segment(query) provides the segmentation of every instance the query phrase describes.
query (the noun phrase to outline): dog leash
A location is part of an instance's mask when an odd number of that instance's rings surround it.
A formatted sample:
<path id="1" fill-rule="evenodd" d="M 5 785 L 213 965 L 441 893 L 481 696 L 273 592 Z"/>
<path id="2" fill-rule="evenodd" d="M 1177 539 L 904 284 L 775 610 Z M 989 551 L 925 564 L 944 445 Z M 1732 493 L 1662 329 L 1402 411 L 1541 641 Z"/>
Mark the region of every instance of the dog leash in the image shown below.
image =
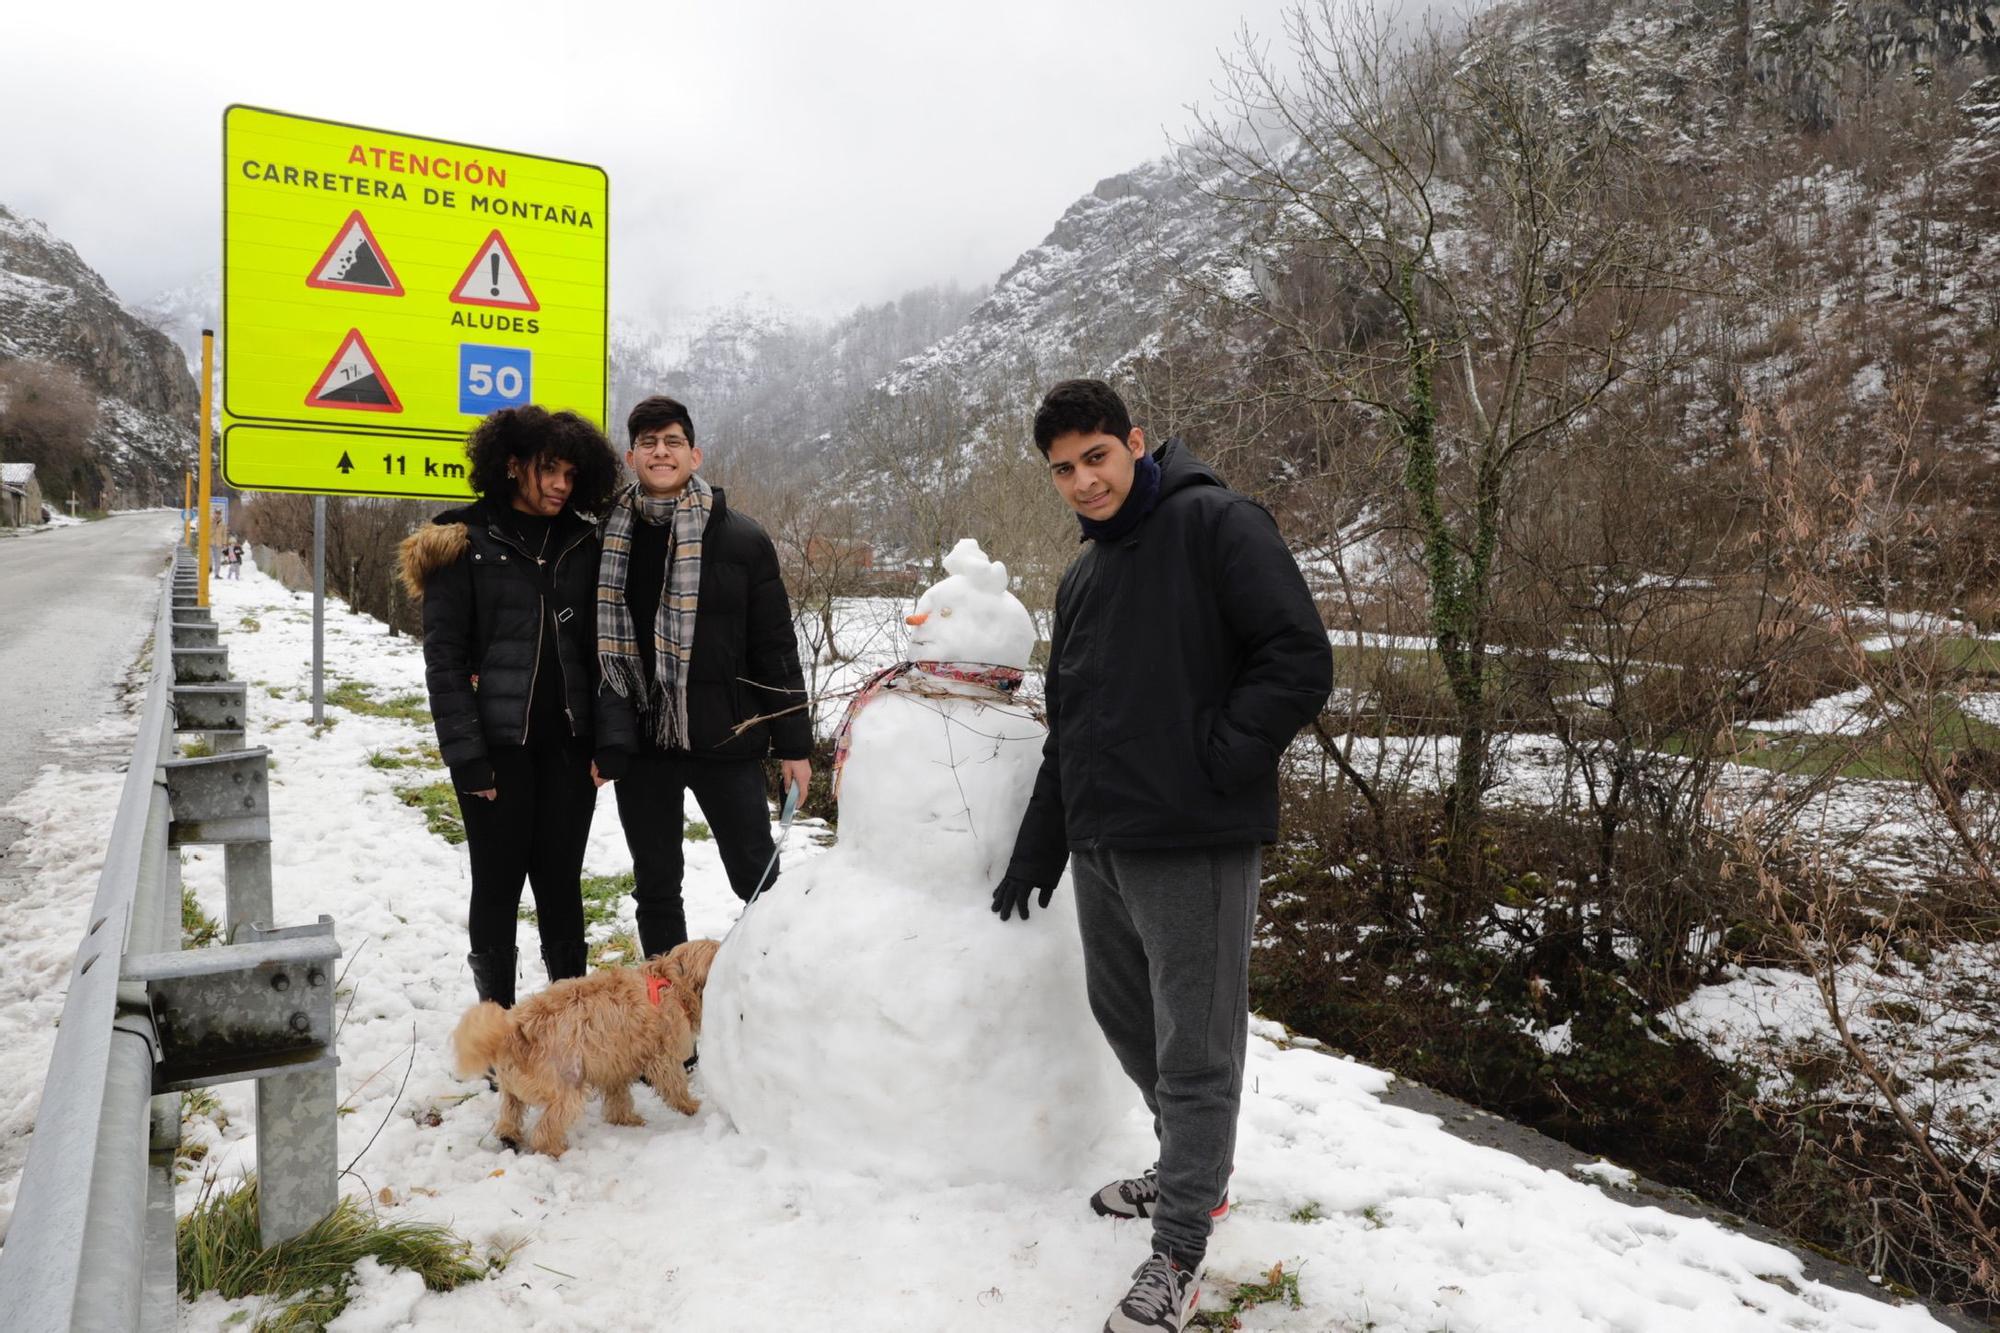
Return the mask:
<path id="1" fill-rule="evenodd" d="M 786 837 L 793 823 L 800 804 L 800 787 L 796 784 L 787 784 L 779 821 L 780 831 L 772 854 L 759 878 L 757 887 L 745 904 L 745 912 L 759 898 L 769 884 L 771 874 L 778 860 Z"/>

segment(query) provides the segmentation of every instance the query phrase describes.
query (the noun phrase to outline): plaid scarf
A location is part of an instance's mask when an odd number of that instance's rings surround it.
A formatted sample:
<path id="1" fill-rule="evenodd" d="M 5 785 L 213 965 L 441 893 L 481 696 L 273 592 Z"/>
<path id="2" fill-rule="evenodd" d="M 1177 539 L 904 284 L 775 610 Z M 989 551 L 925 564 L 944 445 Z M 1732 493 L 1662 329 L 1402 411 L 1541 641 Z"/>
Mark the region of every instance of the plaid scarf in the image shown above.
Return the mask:
<path id="1" fill-rule="evenodd" d="M 851 732 L 858 715 L 867 704 L 884 691 L 899 688 L 915 688 L 918 683 L 907 680 L 912 673 L 975 685 L 1003 696 L 1012 696 L 1023 683 L 1024 671 L 1007 666 L 931 660 L 927 661 L 903 661 L 877 672 L 868 679 L 851 699 L 835 738 L 833 793 L 838 796 L 840 776 L 851 746 Z"/>
<path id="2" fill-rule="evenodd" d="M 603 534 L 597 598 L 598 652 L 605 680 L 619 696 L 633 700 L 656 745 L 663 750 L 688 747 L 686 685 L 696 626 L 703 536 L 712 508 L 711 488 L 697 476 L 691 476 L 679 497 L 648 497 L 635 482 L 616 497 Z M 648 692 L 633 618 L 626 600 L 633 523 L 640 519 L 651 525 L 672 524 L 669 562 L 653 627 L 654 663 L 653 691 Z"/>

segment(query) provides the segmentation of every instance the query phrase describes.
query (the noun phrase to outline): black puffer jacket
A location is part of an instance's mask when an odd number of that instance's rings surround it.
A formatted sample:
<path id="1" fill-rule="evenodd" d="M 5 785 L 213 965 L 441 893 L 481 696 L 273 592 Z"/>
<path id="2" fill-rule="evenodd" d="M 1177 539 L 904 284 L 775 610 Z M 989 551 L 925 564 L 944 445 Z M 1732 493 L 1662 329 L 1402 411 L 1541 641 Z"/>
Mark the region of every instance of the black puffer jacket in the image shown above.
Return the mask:
<path id="1" fill-rule="evenodd" d="M 1121 541 L 1088 543 L 1059 584 L 1047 682 L 1048 732 L 1042 764 L 1008 872 L 1037 885 L 1055 884 L 1072 849 L 1182 847 L 1275 841 L 1277 833 L 1277 766 L 1284 749 L 1326 703 L 1333 682 L 1330 642 L 1302 576 L 1267 510 L 1232 490 L 1175 439 L 1154 454 L 1163 474 L 1157 508 Z"/>
<path id="2" fill-rule="evenodd" d="M 728 507 L 723 488 L 715 487 L 702 541 L 702 568 L 687 689 L 689 752 L 697 758 L 797 759 L 810 757 L 812 734 L 794 627 L 774 545 L 759 524 Z M 634 703 L 602 683 L 597 700 L 599 768 L 608 777 L 621 775 L 628 757 L 649 744 Z M 644 637 L 652 633 L 657 607 L 632 609 L 635 630 Z M 736 730 L 754 717 L 763 719 Z"/>
<path id="3" fill-rule="evenodd" d="M 527 744 L 534 688 L 539 672 L 559 672 L 567 732 L 587 746 L 592 735 L 592 709 L 598 678 L 594 608 L 599 546 L 595 526 L 566 510 L 553 523 L 543 567 L 514 534 L 501 507 L 485 499 L 441 514 L 401 544 L 401 573 L 406 589 L 422 602 L 427 686 L 442 758 L 463 788 L 490 786 L 489 747 Z M 553 627 L 554 660 L 542 649 L 544 616 Z"/>

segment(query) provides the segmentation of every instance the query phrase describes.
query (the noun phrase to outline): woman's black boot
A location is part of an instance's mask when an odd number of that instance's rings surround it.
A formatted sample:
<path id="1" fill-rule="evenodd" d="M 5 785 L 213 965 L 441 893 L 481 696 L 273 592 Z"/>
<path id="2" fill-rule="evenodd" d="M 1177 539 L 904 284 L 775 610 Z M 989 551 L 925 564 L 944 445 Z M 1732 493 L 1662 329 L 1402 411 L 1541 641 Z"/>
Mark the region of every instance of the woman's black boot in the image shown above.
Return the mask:
<path id="1" fill-rule="evenodd" d="M 467 959 L 472 975 L 478 999 L 482 1001 L 492 1001 L 504 1008 L 511 1008 L 515 1001 L 515 988 L 518 951 L 511 949 L 469 953 Z"/>

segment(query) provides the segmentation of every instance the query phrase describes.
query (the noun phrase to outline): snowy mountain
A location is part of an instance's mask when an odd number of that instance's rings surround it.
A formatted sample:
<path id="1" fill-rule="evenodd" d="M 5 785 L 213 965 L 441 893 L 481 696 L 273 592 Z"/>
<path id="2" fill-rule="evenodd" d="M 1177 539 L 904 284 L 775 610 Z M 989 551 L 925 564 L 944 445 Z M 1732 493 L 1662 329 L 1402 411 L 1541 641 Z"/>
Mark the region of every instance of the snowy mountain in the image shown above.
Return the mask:
<path id="1" fill-rule="evenodd" d="M 212 266 L 189 282 L 161 291 L 135 307 L 135 313 L 153 327 L 165 333 L 182 349 L 191 373 L 199 375 L 202 330 L 211 329 L 217 333 L 215 356 L 218 367 L 221 361 L 220 321 L 221 270 Z"/>
<path id="2" fill-rule="evenodd" d="M 98 396 L 98 426 L 89 443 L 100 478 L 102 504 L 119 507 L 179 502 L 182 472 L 193 462 L 200 393 L 175 342 L 128 308 L 74 249 L 38 221 L 22 218 L 0 205 L 0 360 L 39 360 L 68 367 Z"/>
<path id="3" fill-rule="evenodd" d="M 941 376 L 967 381 L 997 372 L 1044 381 L 1074 374 L 1108 374 L 1159 338 L 1171 295 L 1175 263 L 1201 263 L 1222 257 L 1233 236 L 1208 200 L 1188 188 L 1173 160 L 1164 157 L 1104 180 L 1070 206 L 1043 240 L 1019 257 L 960 328 L 902 363 L 880 386 L 892 393 L 904 392 Z"/>

